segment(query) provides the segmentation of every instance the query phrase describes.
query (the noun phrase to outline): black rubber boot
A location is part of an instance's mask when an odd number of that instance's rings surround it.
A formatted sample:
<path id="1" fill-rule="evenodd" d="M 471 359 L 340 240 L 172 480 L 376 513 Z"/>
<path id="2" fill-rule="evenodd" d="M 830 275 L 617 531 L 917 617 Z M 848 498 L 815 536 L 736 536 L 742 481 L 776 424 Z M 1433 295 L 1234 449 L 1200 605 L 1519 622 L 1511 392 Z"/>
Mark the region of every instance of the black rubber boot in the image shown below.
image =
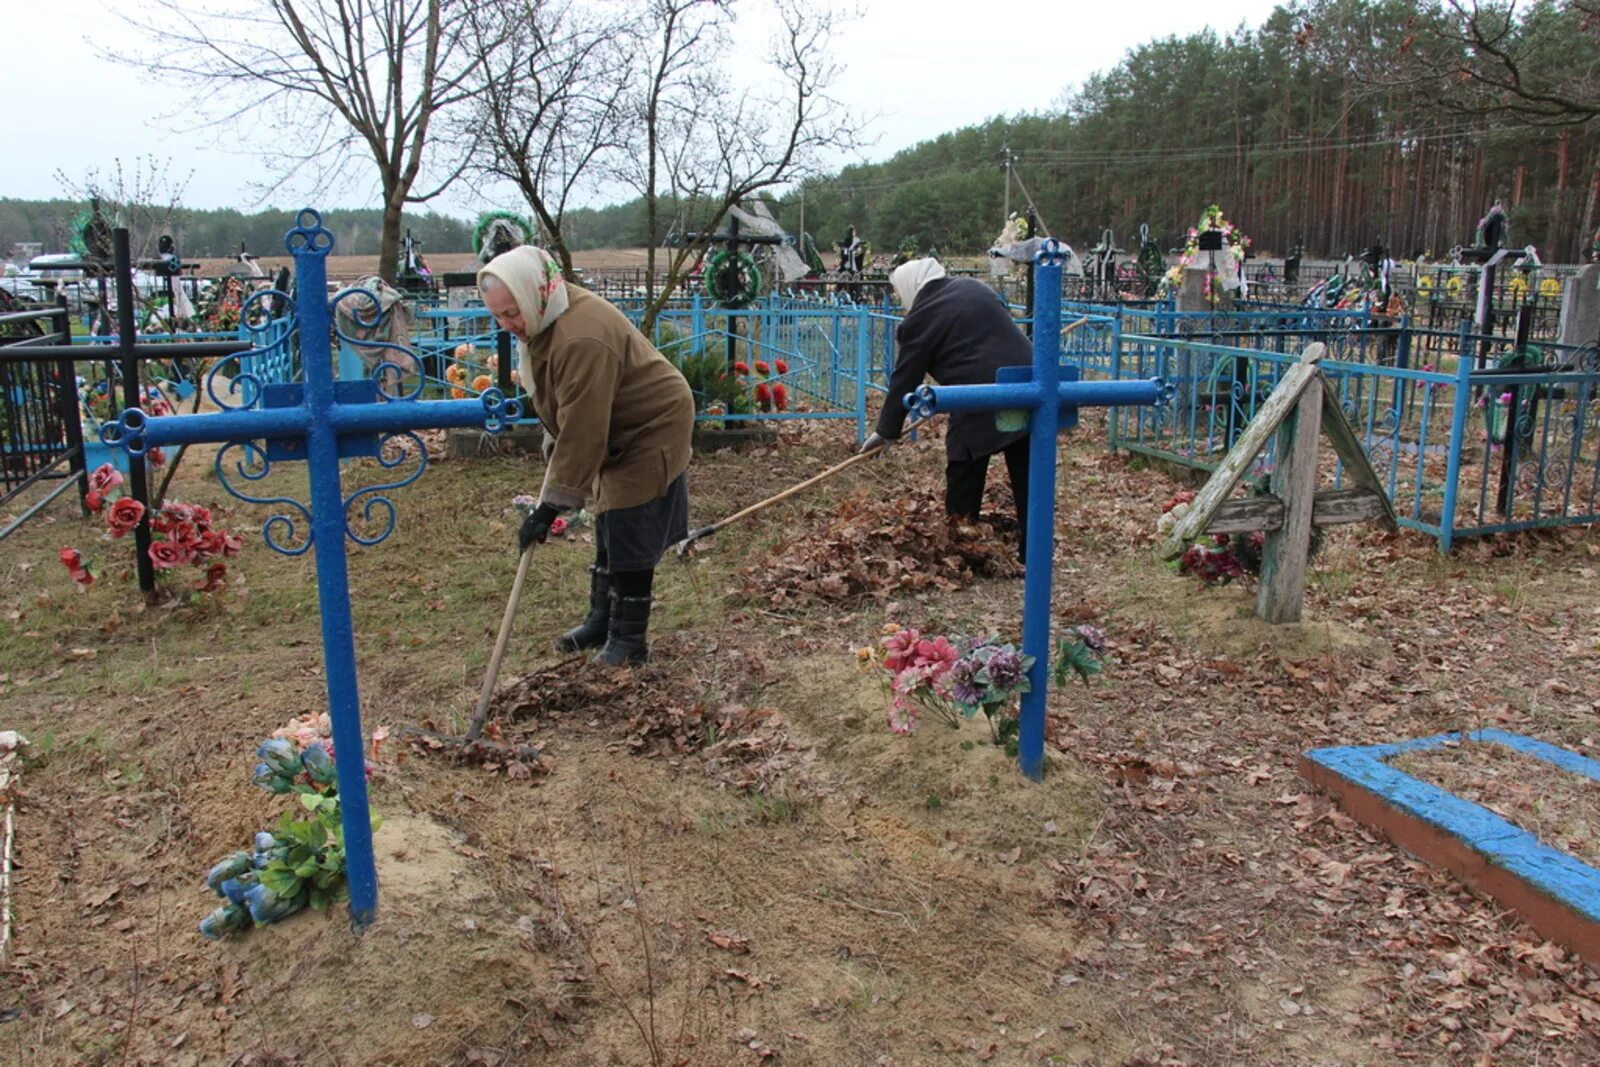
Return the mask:
<path id="1" fill-rule="evenodd" d="M 588 615 L 582 623 L 564 633 L 556 642 L 556 650 L 569 653 L 602 646 L 606 640 L 611 612 L 611 573 L 597 566 L 591 566 L 591 597 Z"/>
<path id="2" fill-rule="evenodd" d="M 608 666 L 646 663 L 649 659 L 649 651 L 646 639 L 652 597 L 622 597 L 612 589 L 608 632 L 603 648 L 592 658 L 591 663 Z"/>

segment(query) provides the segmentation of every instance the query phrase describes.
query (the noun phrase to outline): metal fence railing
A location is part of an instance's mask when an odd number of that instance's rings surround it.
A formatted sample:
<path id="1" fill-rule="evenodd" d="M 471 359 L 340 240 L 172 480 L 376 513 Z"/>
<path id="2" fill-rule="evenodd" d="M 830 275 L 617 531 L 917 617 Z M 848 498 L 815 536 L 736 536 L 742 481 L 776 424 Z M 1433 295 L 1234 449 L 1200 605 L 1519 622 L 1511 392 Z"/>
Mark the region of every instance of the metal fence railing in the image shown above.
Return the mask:
<path id="1" fill-rule="evenodd" d="M 85 459 L 73 360 L 62 356 L 33 354 L 29 349 L 70 343 L 71 313 L 64 300 L 54 305 L 21 306 L 0 315 L 0 505 L 8 502 L 29 489 L 55 479 L 61 483 L 0 530 L 2 538 L 51 501 L 76 485 L 82 495 Z"/>
<path id="2" fill-rule="evenodd" d="M 1540 365 L 1486 366 L 1478 353 L 1485 341 L 1505 348 L 1507 339 L 1479 337 L 1458 331 L 1455 353 L 1439 363 L 1412 368 L 1401 361 L 1379 362 L 1326 358 L 1321 366 L 1396 506 L 1402 524 L 1434 536 L 1444 552 L 1459 538 L 1549 526 L 1587 524 L 1600 520 L 1600 368 L 1592 350 L 1565 350 L 1547 345 Z M 1300 352 L 1123 333 L 1112 377 L 1162 376 L 1175 386 L 1175 402 L 1164 409 L 1113 410 L 1110 427 L 1111 446 L 1199 469 L 1214 469 Z M 1254 473 L 1270 471 L 1274 458 L 1271 445 L 1255 460 Z M 1343 473 L 1336 466 L 1332 473 L 1336 485 Z"/>

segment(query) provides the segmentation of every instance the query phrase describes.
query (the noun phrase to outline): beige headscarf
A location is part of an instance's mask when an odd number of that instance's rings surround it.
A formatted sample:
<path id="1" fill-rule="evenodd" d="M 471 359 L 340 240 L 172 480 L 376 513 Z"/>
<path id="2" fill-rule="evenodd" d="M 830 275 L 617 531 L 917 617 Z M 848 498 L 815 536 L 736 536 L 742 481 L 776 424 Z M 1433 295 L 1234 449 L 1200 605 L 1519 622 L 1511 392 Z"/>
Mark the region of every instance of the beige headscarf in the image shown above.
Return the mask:
<path id="1" fill-rule="evenodd" d="M 904 310 L 910 312 L 917 295 L 927 282 L 946 277 L 945 269 L 936 258 L 921 258 L 906 262 L 892 272 L 890 278 L 890 283 Z"/>
<path id="2" fill-rule="evenodd" d="M 496 256 L 478 271 L 477 278 L 480 289 L 486 276 L 492 276 L 509 290 L 523 316 L 527 337 L 519 339 L 518 365 L 521 387 L 531 395 L 534 380 L 526 340 L 539 334 L 568 309 L 569 300 L 559 263 L 543 249 L 529 245 L 523 245 Z"/>
<path id="3" fill-rule="evenodd" d="M 503 284 L 511 293 L 524 319 L 529 337 L 539 334 L 567 310 L 569 301 L 559 262 L 542 249 L 529 245 L 523 245 L 495 257 L 479 270 L 477 277 L 481 287 L 485 276 L 492 276 Z"/>

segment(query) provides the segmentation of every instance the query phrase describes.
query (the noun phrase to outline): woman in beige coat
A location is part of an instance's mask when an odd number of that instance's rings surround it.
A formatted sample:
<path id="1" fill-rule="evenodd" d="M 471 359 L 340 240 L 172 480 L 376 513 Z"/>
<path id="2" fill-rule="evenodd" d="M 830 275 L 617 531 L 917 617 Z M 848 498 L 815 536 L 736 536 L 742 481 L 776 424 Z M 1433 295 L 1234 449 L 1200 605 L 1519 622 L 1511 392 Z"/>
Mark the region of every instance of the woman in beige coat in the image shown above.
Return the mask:
<path id="1" fill-rule="evenodd" d="M 596 540 L 589 613 L 583 622 L 559 638 L 558 647 L 568 651 L 601 647 L 593 662 L 616 666 L 648 660 L 647 630 L 654 570 L 666 548 L 687 535 L 687 468 L 690 460 L 694 413 L 692 394 L 684 377 L 612 304 L 564 280 L 557 262 L 541 249 L 524 245 L 493 258 L 478 274 L 479 289 L 498 324 L 519 339 L 520 379 L 545 432 L 547 467 L 538 505 L 518 531 L 521 552 L 546 539 L 553 519 L 593 498 Z"/>

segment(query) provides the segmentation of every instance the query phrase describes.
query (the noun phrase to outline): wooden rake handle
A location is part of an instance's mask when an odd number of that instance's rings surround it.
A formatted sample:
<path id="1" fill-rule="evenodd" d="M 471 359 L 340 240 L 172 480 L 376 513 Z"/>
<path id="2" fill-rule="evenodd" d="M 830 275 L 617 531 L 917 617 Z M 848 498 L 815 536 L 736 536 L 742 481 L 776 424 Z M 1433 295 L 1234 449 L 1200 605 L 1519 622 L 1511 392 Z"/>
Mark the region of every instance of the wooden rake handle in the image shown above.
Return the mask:
<path id="1" fill-rule="evenodd" d="M 817 474 L 770 497 L 749 506 L 713 524 L 692 531 L 675 547 L 680 558 L 698 540 L 792 496 L 865 460 L 876 457 L 887 447 L 888 441 L 867 451 L 861 452 Z"/>
<path id="2" fill-rule="evenodd" d="M 509 598 L 503 616 L 498 635 L 487 669 L 474 717 L 465 736 L 470 741 L 477 740 L 484 728 L 503 656 L 507 645 L 515 615 L 522 596 L 533 554 L 533 545 L 522 554 Z"/>

